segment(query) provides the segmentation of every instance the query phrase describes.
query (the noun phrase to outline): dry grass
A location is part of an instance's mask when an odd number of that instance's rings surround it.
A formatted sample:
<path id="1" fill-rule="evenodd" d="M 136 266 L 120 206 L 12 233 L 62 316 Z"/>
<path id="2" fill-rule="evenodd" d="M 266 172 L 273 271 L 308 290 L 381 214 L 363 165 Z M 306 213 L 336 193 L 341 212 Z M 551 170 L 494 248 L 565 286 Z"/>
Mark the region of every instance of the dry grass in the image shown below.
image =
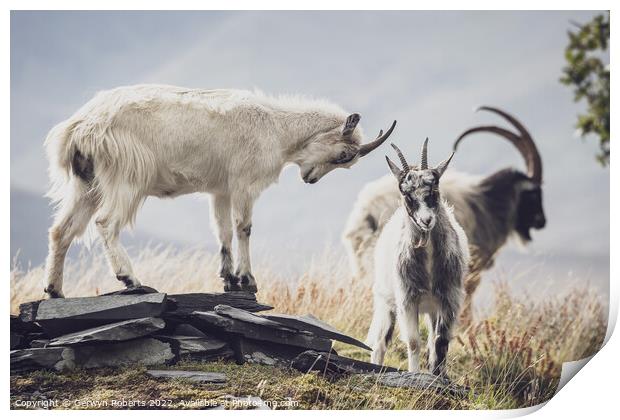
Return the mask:
<path id="1" fill-rule="evenodd" d="M 353 383 L 349 380 L 330 383 L 315 375 L 306 375 L 269 368 L 255 368 L 242 375 L 246 378 L 254 378 L 245 385 L 237 383 L 238 391 L 249 392 L 262 381 L 281 385 L 269 389 L 269 398 L 294 396 L 302 401 L 302 408 L 513 408 L 537 404 L 550 398 L 555 392 L 563 362 L 580 359 L 591 355 L 600 348 L 605 334 L 607 319 L 607 309 L 604 299 L 588 289 L 574 289 L 560 296 L 537 301 L 513 295 L 507 284 L 497 284 L 495 302 L 486 315 L 468 328 L 458 328 L 450 347 L 448 371 L 455 382 L 471 387 L 473 393 L 464 401 L 457 401 L 444 397 L 433 397 L 414 391 L 397 391 L 372 384 Z M 275 306 L 275 311 L 296 314 L 310 313 L 356 337 L 364 340 L 372 312 L 372 292 L 369 284 L 349 279 L 347 262 L 327 252 L 308 264 L 309 269 L 300 275 L 279 275 L 266 264 L 259 266 L 255 273 L 259 281 L 258 300 Z M 150 248 L 142 251 L 134 260 L 135 269 L 143 283 L 169 293 L 205 291 L 219 291 L 221 286 L 217 277 L 217 256 L 198 250 L 177 252 L 170 249 Z M 93 257 L 67 263 L 65 293 L 69 296 L 89 296 L 118 289 L 119 285 L 110 274 L 100 253 L 95 252 Z M 16 267 L 11 271 L 11 309 L 16 314 L 19 303 L 42 298 L 42 267 L 36 267 L 25 272 Z M 406 369 L 406 349 L 397 338 L 388 349 L 386 364 Z M 368 360 L 368 354 L 351 346 L 339 345 L 338 352 L 343 355 Z M 12 379 L 12 390 L 19 389 L 19 380 L 28 383 L 43 374 Z M 200 368 L 239 369 L 235 365 L 217 364 Z M 63 375 L 47 375 L 60 381 Z M 144 376 L 138 369 L 130 371 Z M 185 383 L 186 392 L 192 392 Z M 110 371 L 111 376 L 120 374 Z"/>

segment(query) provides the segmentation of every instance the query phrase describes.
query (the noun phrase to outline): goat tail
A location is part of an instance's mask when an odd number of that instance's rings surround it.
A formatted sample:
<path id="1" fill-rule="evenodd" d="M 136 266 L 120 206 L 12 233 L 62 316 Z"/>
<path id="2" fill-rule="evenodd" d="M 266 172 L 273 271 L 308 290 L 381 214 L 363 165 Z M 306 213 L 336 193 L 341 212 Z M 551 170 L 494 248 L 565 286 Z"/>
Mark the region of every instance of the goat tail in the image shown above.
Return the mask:
<path id="1" fill-rule="evenodd" d="M 79 117 L 74 117 L 57 125 L 51 129 L 45 141 L 46 150 L 49 162 L 50 188 L 47 195 L 59 210 L 75 200 L 77 194 L 87 194 L 97 210 L 98 217 L 109 219 L 120 227 L 133 224 L 139 207 L 144 201 L 156 173 L 156 165 L 153 151 L 145 144 L 141 142 L 128 130 L 116 127 L 112 124 L 99 120 L 95 116 L 86 114 Z M 91 222 L 84 238 L 87 244 L 91 243 L 95 229 Z"/>
<path id="2" fill-rule="evenodd" d="M 50 198 L 53 204 L 57 206 L 62 204 L 63 198 L 67 197 L 67 192 L 71 179 L 71 161 L 75 150 L 71 140 L 72 132 L 76 125 L 76 122 L 68 120 L 60 123 L 53 127 L 48 134 L 44 143 L 49 164 L 50 187 L 46 196 Z"/>

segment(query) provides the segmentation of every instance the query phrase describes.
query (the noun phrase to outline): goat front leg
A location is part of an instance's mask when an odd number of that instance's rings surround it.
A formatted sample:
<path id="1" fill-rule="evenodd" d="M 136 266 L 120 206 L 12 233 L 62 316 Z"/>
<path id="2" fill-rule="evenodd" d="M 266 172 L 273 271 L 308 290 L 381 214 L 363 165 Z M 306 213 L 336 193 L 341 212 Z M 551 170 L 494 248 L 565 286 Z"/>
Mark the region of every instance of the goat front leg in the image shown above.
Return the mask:
<path id="1" fill-rule="evenodd" d="M 419 330 L 419 321 L 418 304 L 409 304 L 400 310 L 399 317 L 399 323 L 403 340 L 407 344 L 408 358 L 408 370 L 415 373 L 419 372 L 420 337 Z"/>
<path id="2" fill-rule="evenodd" d="M 432 366 L 432 374 L 440 376 L 447 377 L 446 359 L 449 347 L 449 343 L 451 339 L 451 332 L 455 319 L 456 311 L 448 310 L 437 318 L 435 325 L 434 351 L 435 357 Z"/>
<path id="3" fill-rule="evenodd" d="M 428 353 L 427 364 L 429 371 L 432 371 L 436 363 L 437 359 L 436 349 L 435 344 L 437 336 L 436 332 L 437 328 L 437 321 L 438 317 L 436 313 L 429 313 L 426 318 L 426 322 L 428 334 L 427 339 L 427 347 Z"/>
<path id="4" fill-rule="evenodd" d="M 220 243 L 220 262 L 219 275 L 224 283 L 224 291 L 237 291 L 241 290 L 238 278 L 233 273 L 232 244 L 232 234 L 231 201 L 229 195 L 214 195 L 212 199 L 212 225 L 216 230 L 216 234 Z"/>
<path id="5" fill-rule="evenodd" d="M 257 285 L 254 277 L 251 271 L 250 246 L 250 238 L 252 226 L 252 218 L 253 198 L 246 196 L 240 196 L 233 200 L 233 205 L 234 219 L 236 231 L 238 248 L 238 257 L 236 275 L 240 279 L 241 289 L 243 290 L 255 293 L 257 292 Z"/>

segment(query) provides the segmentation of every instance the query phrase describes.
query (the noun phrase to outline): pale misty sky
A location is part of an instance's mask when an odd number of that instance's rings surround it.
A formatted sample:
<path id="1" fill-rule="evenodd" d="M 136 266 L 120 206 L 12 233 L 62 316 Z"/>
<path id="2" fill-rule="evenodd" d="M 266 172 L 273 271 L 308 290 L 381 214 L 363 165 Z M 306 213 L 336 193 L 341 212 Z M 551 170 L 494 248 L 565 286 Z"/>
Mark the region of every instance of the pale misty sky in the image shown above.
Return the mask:
<path id="1" fill-rule="evenodd" d="M 12 12 L 11 23 L 11 190 L 42 196 L 47 186 L 46 162 L 42 144 L 48 130 L 91 98 L 99 90 L 137 83 L 161 83 L 204 88 L 258 88 L 269 93 L 299 93 L 331 99 L 349 111 L 361 112 L 364 131 L 371 137 L 395 119 L 400 122 L 392 138 L 411 157 L 417 156 L 423 138 L 430 137 L 430 161 L 445 159 L 456 135 L 476 123 L 504 123 L 488 113 L 473 114 L 475 105 L 497 105 L 517 115 L 533 133 L 544 161 L 544 195 L 548 224 L 545 230 L 534 233 L 535 240 L 525 254 L 509 247 L 502 257 L 493 275 L 500 276 L 529 267 L 526 276 L 549 280 L 544 286 L 572 281 L 591 281 L 605 289 L 609 276 L 609 172 L 594 163 L 595 141 L 584 142 L 575 137 L 574 122 L 582 107 L 572 102 L 572 91 L 559 83 L 570 21 L 588 21 L 596 12 Z M 384 147 L 348 170 L 336 170 L 315 185 L 302 184 L 296 167 L 285 168 L 278 183 L 267 190 L 254 206 L 253 253 L 258 264 L 263 255 L 299 268 L 328 244 L 341 253 L 340 234 L 357 193 L 364 184 L 388 172 L 383 157 L 389 147 Z M 160 241 L 214 248 L 215 240 L 209 226 L 209 207 L 206 198 L 191 196 L 173 200 L 149 199 L 137 218 L 137 231 Z M 522 159 L 509 144 L 482 137 L 465 142 L 451 165 L 459 170 L 483 175 L 510 165 L 523 168 Z M 21 216 L 12 213 L 12 226 Z"/>

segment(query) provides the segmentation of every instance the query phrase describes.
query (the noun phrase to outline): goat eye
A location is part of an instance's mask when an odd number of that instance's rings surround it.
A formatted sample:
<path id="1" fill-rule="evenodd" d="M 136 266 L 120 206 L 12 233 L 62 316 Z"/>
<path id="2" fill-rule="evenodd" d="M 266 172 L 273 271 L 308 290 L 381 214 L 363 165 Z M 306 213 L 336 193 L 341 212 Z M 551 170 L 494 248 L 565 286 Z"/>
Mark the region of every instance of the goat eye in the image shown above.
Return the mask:
<path id="1" fill-rule="evenodd" d="M 343 151 L 343 152 L 340 153 L 339 160 L 345 160 L 347 157 L 347 153 Z"/>

